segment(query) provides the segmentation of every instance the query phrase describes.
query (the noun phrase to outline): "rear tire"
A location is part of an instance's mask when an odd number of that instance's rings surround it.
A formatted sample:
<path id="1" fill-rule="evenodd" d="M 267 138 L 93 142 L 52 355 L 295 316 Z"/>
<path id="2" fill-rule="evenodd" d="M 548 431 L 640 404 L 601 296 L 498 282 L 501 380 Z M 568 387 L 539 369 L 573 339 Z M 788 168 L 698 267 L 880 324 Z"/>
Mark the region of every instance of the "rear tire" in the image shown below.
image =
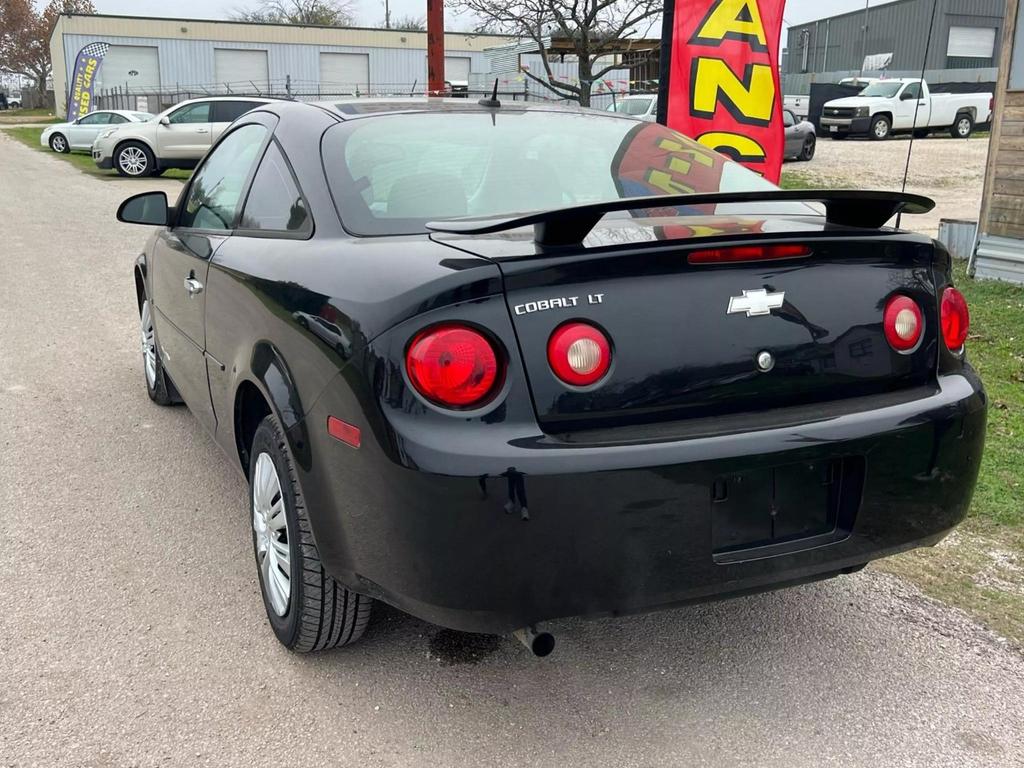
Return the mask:
<path id="1" fill-rule="evenodd" d="M 151 175 L 156 169 L 155 157 L 148 147 L 140 142 L 126 142 L 118 147 L 115 151 L 113 158 L 113 166 L 121 176 L 139 178 Z"/>
<path id="2" fill-rule="evenodd" d="M 891 129 L 891 121 L 885 115 L 878 115 L 872 119 L 871 125 L 869 131 L 870 138 L 874 140 L 883 140 L 889 137 Z"/>
<path id="3" fill-rule="evenodd" d="M 798 156 L 798 160 L 803 161 L 809 161 L 813 159 L 816 148 L 816 137 L 813 135 L 809 135 L 805 141 L 801 151 Z"/>
<path id="4" fill-rule="evenodd" d="M 70 152 L 70 146 L 68 140 L 63 134 L 57 133 L 51 136 L 49 143 L 51 150 L 57 153 L 65 154 Z"/>
<path id="5" fill-rule="evenodd" d="M 959 138 L 964 139 L 969 138 L 973 131 L 974 127 L 974 122 L 970 115 L 966 114 L 959 114 L 950 130 L 950 135 L 954 138 Z"/>
<path id="6" fill-rule="evenodd" d="M 249 454 L 250 508 L 254 552 L 264 604 L 269 622 L 278 640 L 288 649 L 297 652 L 312 652 L 347 645 L 356 641 L 364 634 L 371 613 L 372 599 L 349 590 L 324 571 L 312 533 L 305 502 L 295 471 L 288 444 L 275 416 L 265 416 L 257 428 Z"/>

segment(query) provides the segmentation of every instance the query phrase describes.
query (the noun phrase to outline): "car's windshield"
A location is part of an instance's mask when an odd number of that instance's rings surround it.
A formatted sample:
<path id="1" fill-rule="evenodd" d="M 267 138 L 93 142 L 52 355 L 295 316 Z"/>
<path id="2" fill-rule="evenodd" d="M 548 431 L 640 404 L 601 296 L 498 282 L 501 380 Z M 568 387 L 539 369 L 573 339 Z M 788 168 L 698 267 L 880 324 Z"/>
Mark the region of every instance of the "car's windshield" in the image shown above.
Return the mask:
<path id="1" fill-rule="evenodd" d="M 646 99 L 624 99 L 617 101 L 611 110 L 622 114 L 633 115 L 639 115 L 646 114 L 653 100 L 647 97 Z"/>
<path id="2" fill-rule="evenodd" d="M 150 113 L 140 112 L 133 112 L 132 115 L 137 121 L 145 122 L 153 119 L 154 115 Z"/>
<path id="3" fill-rule="evenodd" d="M 894 97 L 903 85 L 901 81 L 888 81 L 886 82 L 877 82 L 870 85 L 860 92 L 859 96 L 890 98 Z"/>
<path id="4" fill-rule="evenodd" d="M 343 123 L 327 132 L 324 142 L 324 161 L 343 222 L 349 231 L 363 235 L 425 232 L 426 221 L 456 217 L 504 215 L 639 196 L 776 189 L 760 176 L 676 132 L 654 123 L 640 123 L 611 116 L 538 111 L 509 112 L 444 112 L 380 116 Z"/>

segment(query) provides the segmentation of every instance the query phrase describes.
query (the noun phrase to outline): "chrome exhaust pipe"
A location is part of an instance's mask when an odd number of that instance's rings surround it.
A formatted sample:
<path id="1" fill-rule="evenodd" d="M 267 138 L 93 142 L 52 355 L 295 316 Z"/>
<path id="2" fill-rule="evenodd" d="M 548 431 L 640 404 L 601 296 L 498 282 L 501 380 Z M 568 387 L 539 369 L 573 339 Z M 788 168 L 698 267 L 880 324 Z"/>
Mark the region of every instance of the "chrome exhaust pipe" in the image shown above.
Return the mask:
<path id="1" fill-rule="evenodd" d="M 537 657 L 545 657 L 552 653 L 554 649 L 555 641 L 554 637 L 551 633 L 544 631 L 539 631 L 536 627 L 531 625 L 514 631 L 514 636 L 529 650 Z"/>

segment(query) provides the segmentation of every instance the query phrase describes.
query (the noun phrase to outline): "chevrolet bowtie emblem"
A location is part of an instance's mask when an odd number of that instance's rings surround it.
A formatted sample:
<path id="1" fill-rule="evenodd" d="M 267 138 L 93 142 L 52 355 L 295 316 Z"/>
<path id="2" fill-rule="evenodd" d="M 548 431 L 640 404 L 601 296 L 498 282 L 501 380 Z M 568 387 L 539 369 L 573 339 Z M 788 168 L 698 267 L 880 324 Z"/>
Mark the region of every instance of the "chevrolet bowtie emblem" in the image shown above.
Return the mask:
<path id="1" fill-rule="evenodd" d="M 748 317 L 762 315 L 769 315 L 772 309 L 777 309 L 783 307 L 785 295 L 783 291 L 770 293 L 764 289 L 742 290 L 743 295 L 730 297 L 727 312 L 728 314 L 745 312 Z"/>

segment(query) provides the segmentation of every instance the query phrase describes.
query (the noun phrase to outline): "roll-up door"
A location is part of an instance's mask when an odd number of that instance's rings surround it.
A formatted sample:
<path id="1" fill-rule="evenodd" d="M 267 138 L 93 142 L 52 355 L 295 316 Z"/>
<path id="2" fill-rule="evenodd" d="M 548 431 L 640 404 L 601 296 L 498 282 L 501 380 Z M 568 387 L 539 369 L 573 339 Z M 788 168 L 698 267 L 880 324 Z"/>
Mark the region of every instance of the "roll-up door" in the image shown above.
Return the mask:
<path id="1" fill-rule="evenodd" d="M 269 72 L 267 52 L 262 50 L 214 49 L 216 86 L 221 92 L 252 93 L 254 88 L 259 92 L 267 92 L 269 88 Z"/>
<path id="2" fill-rule="evenodd" d="M 356 91 L 365 92 L 369 90 L 369 59 L 368 54 L 345 53 L 320 53 L 320 84 L 321 92 L 332 94 L 343 94 L 352 93 Z"/>

